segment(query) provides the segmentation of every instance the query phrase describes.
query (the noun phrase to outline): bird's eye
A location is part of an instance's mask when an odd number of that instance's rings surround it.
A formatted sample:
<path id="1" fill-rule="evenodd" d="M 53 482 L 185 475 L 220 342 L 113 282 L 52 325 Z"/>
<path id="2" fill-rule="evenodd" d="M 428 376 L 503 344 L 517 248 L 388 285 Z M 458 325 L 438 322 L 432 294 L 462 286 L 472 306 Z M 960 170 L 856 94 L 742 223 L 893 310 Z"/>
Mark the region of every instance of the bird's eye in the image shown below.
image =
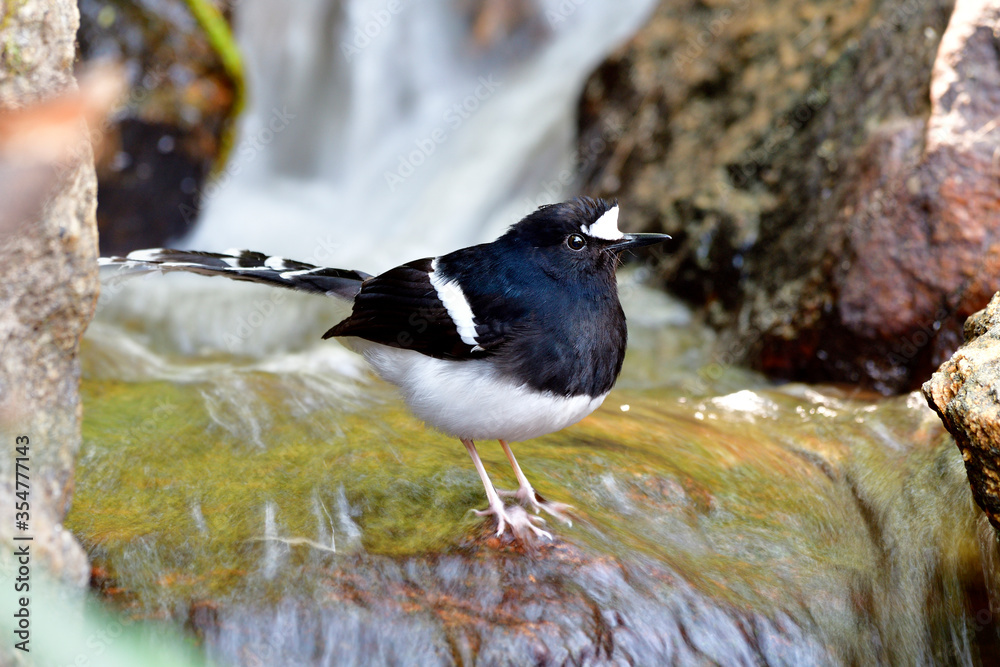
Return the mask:
<path id="1" fill-rule="evenodd" d="M 573 250 L 578 251 L 582 249 L 586 246 L 586 241 L 582 235 L 578 234 L 572 234 L 567 237 L 566 243 L 569 248 Z"/>

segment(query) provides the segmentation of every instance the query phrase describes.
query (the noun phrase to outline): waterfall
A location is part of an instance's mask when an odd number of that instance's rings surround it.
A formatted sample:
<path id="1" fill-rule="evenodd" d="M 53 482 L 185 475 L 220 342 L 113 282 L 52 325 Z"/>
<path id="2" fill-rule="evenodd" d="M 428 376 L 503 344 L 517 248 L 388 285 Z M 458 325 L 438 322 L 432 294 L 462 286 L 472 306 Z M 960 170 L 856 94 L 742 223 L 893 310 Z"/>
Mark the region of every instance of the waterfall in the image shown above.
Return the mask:
<path id="1" fill-rule="evenodd" d="M 236 31 L 246 57 L 252 101 L 242 120 L 240 144 L 218 182 L 209 185 L 202 220 L 183 246 L 217 251 L 237 246 L 369 270 L 384 270 L 400 262 L 490 240 L 524 215 L 557 173 L 569 166 L 575 139 L 575 109 L 585 78 L 614 49 L 638 29 L 655 4 L 652 0 L 543 0 L 506 4 L 526 5 L 524 22 L 503 44 L 477 44 L 456 2 L 419 2 L 412 0 L 305 0 L 287 5 L 267 0 L 243 0 L 236 13 Z"/>
<path id="2" fill-rule="evenodd" d="M 507 3 L 419 2 L 412 0 L 306 0 L 285 4 L 267 0 L 242 0 L 234 8 L 235 31 L 245 55 L 250 101 L 240 121 L 240 138 L 225 169 L 203 188 L 203 215 L 190 236 L 172 243 L 177 247 L 219 251 L 243 247 L 323 265 L 379 272 L 400 263 L 491 240 L 541 203 L 571 196 L 565 173 L 571 173 L 576 124 L 575 111 L 586 78 L 609 53 L 637 30 L 655 6 L 653 0 L 521 0 Z M 221 352 L 257 358 L 302 349 L 340 318 L 323 299 L 295 294 L 276 299 L 274 290 L 193 276 L 154 276 L 105 286 L 90 340 L 108 351 L 107 362 L 120 356 L 121 323 L 153 351 L 208 356 Z M 514 17 L 475 21 L 463 6 L 515 11 Z"/>

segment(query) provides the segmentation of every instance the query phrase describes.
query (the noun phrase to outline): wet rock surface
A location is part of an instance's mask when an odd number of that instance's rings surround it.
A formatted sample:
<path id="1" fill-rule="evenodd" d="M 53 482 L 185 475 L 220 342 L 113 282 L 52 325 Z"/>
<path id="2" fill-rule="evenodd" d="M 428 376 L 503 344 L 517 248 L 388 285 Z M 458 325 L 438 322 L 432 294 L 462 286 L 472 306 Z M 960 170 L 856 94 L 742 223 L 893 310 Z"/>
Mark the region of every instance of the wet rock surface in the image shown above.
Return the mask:
<path id="1" fill-rule="evenodd" d="M 936 417 L 915 394 L 886 401 L 797 385 L 702 394 L 647 387 L 641 350 L 631 350 L 621 386 L 590 419 L 557 434 L 513 446 L 527 475 L 549 500 L 575 505 L 573 526 L 551 525 L 557 540 L 527 548 L 492 536 L 492 526 L 467 511 L 484 505 L 479 481 L 459 443 L 426 429 L 406 413 L 389 387 L 365 378 L 337 380 L 310 351 L 297 371 L 228 362 L 224 374 L 215 362 L 148 357 L 104 332 L 87 342 L 85 395 L 87 413 L 76 500 L 69 522 L 95 564 L 93 584 L 130 618 L 165 620 L 196 635 L 207 655 L 223 664 L 940 664 L 987 663 L 1000 645 L 986 592 L 982 563 L 996 544 L 981 541 L 960 457 Z M 484 464 L 499 487 L 510 487 L 514 480 L 498 445 L 480 443 Z M 128 367 L 130 381 L 116 379 Z"/>
<path id="2" fill-rule="evenodd" d="M 667 283 L 706 308 L 717 325 L 728 331 L 731 356 L 780 377 L 862 383 L 887 393 L 914 388 L 958 346 L 963 319 L 985 304 L 999 278 L 994 249 L 1000 218 L 994 157 L 1000 138 L 994 126 L 1000 107 L 996 42 L 997 2 L 952 2 L 855 2 L 846 13 L 840 5 L 776 3 L 663 4 L 647 28 L 594 75 L 582 100 L 580 153 L 601 149 L 582 174 L 585 186 L 620 198 L 639 228 L 663 228 L 679 239 L 660 264 Z"/>
<path id="3" fill-rule="evenodd" d="M 0 230 L 0 434 L 4 453 L 0 458 L 0 538 L 9 546 L 14 535 L 32 534 L 34 562 L 43 564 L 55 575 L 78 586 L 86 583 L 87 561 L 77 542 L 61 525 L 70 501 L 75 456 L 80 443 L 79 362 L 77 356 L 80 339 L 93 313 L 98 290 L 96 227 L 94 217 L 96 188 L 91 148 L 80 116 L 81 131 L 57 135 L 58 150 L 42 157 L 10 148 L 16 137 L 0 137 L 0 202 L 24 213 L 22 219 L 9 221 Z M 0 31 L 0 113 L 18 110 L 26 116 L 34 106 L 76 89 L 72 71 L 78 11 L 74 2 L 25 2 L 5 5 Z M 26 453 L 30 508 L 28 530 L 15 532 L 15 495 L 15 446 L 27 444 Z M 39 189 L 27 192 L 19 186 L 18 171 L 42 174 Z M 38 131 L 33 148 L 46 153 L 46 133 Z M 33 200 L 20 207 L 14 203 L 25 195 Z"/>
<path id="4" fill-rule="evenodd" d="M 932 377 L 922 388 L 930 405 L 939 415 L 961 451 L 972 490 L 977 503 L 987 515 L 995 529 L 1000 530 L 1000 430 L 1000 402 L 997 395 L 997 388 L 1000 384 L 1000 293 L 997 293 L 984 310 L 977 313 L 965 323 L 966 343 Z"/>

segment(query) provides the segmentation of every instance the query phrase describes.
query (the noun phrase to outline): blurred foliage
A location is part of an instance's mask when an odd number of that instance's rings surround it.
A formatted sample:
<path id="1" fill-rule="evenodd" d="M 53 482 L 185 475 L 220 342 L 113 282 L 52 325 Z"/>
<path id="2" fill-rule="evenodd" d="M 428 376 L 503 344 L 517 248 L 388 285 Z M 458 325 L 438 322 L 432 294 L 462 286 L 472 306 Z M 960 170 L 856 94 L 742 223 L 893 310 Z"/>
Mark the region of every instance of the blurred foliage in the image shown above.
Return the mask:
<path id="1" fill-rule="evenodd" d="M 80 56 L 83 61 L 110 59 L 124 64 L 129 90 L 125 103 L 104 129 L 107 149 L 97 159 L 99 190 L 98 220 L 102 252 L 106 254 L 162 244 L 185 233 L 197 217 L 205 178 L 225 164 L 236 138 L 237 119 L 246 104 L 242 58 L 225 17 L 213 4 L 200 0 L 142 0 L 134 3 L 123 0 L 81 0 Z"/>
<path id="2" fill-rule="evenodd" d="M 61 665 L 115 667 L 210 667 L 199 648 L 172 628 L 160 623 L 138 623 L 127 617 L 108 612 L 88 594 L 50 579 L 36 567 L 31 570 L 28 592 L 29 638 L 26 653 L 13 648 L 16 635 L 20 599 L 14 592 L 13 582 L 17 565 L 5 549 L 0 561 L 0 577 L 8 594 L 0 596 L 0 630 L 6 638 L 0 651 L 0 665 L 35 665 L 42 667 Z"/>
<path id="3" fill-rule="evenodd" d="M 229 121 L 222 132 L 220 149 L 212 172 L 217 172 L 224 166 L 235 143 L 236 133 L 235 121 L 243 110 L 245 103 L 245 82 L 241 54 L 228 24 L 220 11 L 212 4 L 206 0 L 186 0 L 189 9 L 205 33 L 211 45 L 218 55 L 233 86 L 233 100 L 229 115 Z"/>

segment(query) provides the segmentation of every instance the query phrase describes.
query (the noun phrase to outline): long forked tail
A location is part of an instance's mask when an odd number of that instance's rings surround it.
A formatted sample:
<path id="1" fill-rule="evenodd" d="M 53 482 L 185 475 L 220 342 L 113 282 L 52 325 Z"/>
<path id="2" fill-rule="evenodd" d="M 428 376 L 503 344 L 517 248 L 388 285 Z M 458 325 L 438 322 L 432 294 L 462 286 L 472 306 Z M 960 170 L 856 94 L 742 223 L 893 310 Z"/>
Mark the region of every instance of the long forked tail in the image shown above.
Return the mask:
<path id="1" fill-rule="evenodd" d="M 211 276 L 223 276 L 231 279 L 267 284 L 301 291 L 353 299 L 366 279 L 371 278 L 370 274 L 358 271 L 321 267 L 306 263 L 246 250 L 233 250 L 222 253 L 177 250 L 158 248 L 133 251 L 125 257 L 118 256 L 98 259 L 100 266 L 117 266 L 128 272 L 165 271 L 182 271 Z"/>

